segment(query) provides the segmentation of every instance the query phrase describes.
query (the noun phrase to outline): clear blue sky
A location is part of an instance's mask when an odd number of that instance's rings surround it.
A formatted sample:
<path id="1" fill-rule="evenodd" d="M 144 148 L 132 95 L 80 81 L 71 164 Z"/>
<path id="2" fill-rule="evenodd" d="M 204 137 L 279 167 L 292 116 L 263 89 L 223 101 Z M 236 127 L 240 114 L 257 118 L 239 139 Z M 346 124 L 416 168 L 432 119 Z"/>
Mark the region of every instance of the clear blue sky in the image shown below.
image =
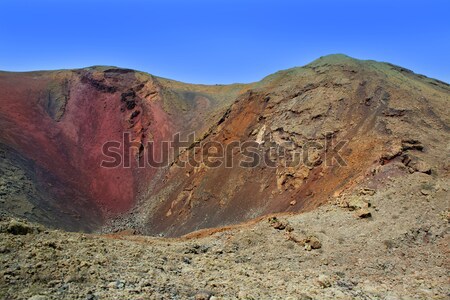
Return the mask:
<path id="1" fill-rule="evenodd" d="M 142 70 L 156 75 L 193 83 L 215 83 L 252 82 L 278 70 L 303 65 L 323 55 L 335 53 L 343 53 L 357 58 L 387 61 L 409 68 L 416 72 L 445 81 L 450 83 L 450 1 L 416 1 L 388 0 L 370 1 L 358 0 L 326 1 L 312 0 L 308 1 L 220 0 L 168 0 L 150 1 L 126 0 L 120 1 L 108 0 L 0 0 L 0 70 L 19 71 L 45 69 L 75 68 L 96 65 L 112 65 Z"/>

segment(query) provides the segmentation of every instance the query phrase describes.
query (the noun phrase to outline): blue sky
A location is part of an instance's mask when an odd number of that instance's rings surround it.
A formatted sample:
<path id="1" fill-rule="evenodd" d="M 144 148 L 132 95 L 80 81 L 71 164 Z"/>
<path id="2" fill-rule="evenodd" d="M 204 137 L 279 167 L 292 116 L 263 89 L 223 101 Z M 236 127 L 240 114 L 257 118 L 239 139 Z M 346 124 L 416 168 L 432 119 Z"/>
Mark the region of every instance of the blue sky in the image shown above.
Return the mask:
<path id="1" fill-rule="evenodd" d="M 450 83 L 450 1 L 393 1 L 380 1 L 346 0 L 339 1 L 237 0 L 195 0 L 189 1 L 161 0 L 157 1 L 131 0 L 118 1 L 110 0 L 39 0 L 0 0 L 0 70 L 18 71 L 85 67 L 93 65 L 113 65 L 141 70 L 160 76 L 187 82 L 211 84 L 217 83 L 252 82 L 278 70 L 303 65 L 323 55 L 335 53 L 342 53 L 358 58 L 388 61 Z"/>

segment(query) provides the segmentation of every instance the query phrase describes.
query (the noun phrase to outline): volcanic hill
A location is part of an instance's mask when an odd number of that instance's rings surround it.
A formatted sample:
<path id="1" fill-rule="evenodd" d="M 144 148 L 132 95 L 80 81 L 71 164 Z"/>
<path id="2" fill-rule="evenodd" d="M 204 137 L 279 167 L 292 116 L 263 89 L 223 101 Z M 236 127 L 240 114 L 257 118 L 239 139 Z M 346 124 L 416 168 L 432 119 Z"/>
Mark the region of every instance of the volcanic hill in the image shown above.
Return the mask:
<path id="1" fill-rule="evenodd" d="M 1 109 L 0 114 L 1 212 L 35 221 L 52 227 L 75 231 L 93 231 L 108 223 L 114 230 L 131 229 L 144 234 L 178 236 L 199 229 L 234 224 L 272 213 L 308 211 L 315 208 L 344 191 L 356 188 L 361 181 L 376 174 L 381 167 L 398 162 L 410 170 L 427 173 L 448 174 L 448 145 L 444 142 L 449 140 L 449 85 L 390 64 L 356 60 L 343 55 L 334 55 L 321 58 L 303 67 L 278 72 L 257 83 L 244 85 L 212 86 L 186 84 L 131 70 L 109 67 L 94 67 L 85 69 L 21 73 L 0 72 Z M 274 154 L 264 150 L 271 147 L 285 150 L 284 157 L 274 157 L 274 167 L 261 164 L 245 169 L 238 163 L 246 159 L 241 148 L 231 149 L 232 161 L 214 168 L 201 163 L 178 167 L 178 163 L 204 151 L 192 146 L 204 143 L 218 143 L 224 147 L 237 142 L 256 142 L 262 146 L 257 149 L 261 157 Z M 106 158 L 103 145 L 110 141 L 123 142 L 125 132 L 131 144 L 139 146 L 125 150 L 126 158 L 131 157 L 129 168 L 123 165 L 106 168 L 100 165 Z M 195 133 L 195 138 L 182 153 L 169 155 L 162 144 L 172 140 L 177 132 L 185 140 L 190 133 Z M 288 165 L 284 161 L 303 150 L 308 150 L 310 164 Z M 168 160 L 167 167 L 153 167 L 141 162 L 151 152 L 156 161 Z M 334 145 L 345 142 L 335 149 L 324 145 Z M 332 151 L 339 151 L 339 157 L 333 157 Z M 315 149 L 304 149 L 313 144 Z"/>
<path id="2" fill-rule="evenodd" d="M 0 71 L 0 299 L 303 299 L 449 299 L 449 265 L 450 85 L 388 63 L 357 60 L 344 55 L 329 55 L 302 67 L 277 72 L 256 83 L 211 86 L 183 83 L 132 70 L 105 66 L 73 70 L 43 71 L 21 73 Z M 168 147 L 183 145 L 176 151 L 168 151 Z"/>

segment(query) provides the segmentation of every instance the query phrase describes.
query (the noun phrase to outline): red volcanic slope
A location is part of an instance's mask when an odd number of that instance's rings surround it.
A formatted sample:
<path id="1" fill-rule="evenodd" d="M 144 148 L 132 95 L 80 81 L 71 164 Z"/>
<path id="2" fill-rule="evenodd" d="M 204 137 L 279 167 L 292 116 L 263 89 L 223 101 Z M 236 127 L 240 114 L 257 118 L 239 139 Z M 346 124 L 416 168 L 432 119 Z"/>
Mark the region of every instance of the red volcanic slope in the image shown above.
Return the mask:
<path id="1" fill-rule="evenodd" d="M 0 89 L 2 93 L 0 100 L 0 143 L 13 148 L 24 157 L 34 162 L 36 169 L 42 169 L 44 173 L 53 174 L 52 178 L 42 175 L 36 179 L 36 186 L 51 187 L 55 178 L 66 186 L 52 193 L 60 198 L 72 198 L 67 201 L 68 209 L 76 211 L 79 205 L 89 205 L 93 211 L 99 211 L 94 217 L 117 215 L 130 209 L 135 203 L 140 182 L 149 182 L 158 170 L 151 168 L 139 169 L 135 167 L 139 156 L 138 149 L 132 150 L 132 168 L 101 168 L 101 161 L 105 158 L 102 152 L 103 143 L 110 141 L 122 141 L 124 132 L 129 132 L 133 141 L 139 144 L 152 141 L 157 145 L 163 140 L 168 141 L 176 130 L 171 118 L 163 108 L 160 94 L 161 86 L 155 78 L 129 70 L 115 69 L 88 69 L 90 70 L 20 73 L 0 73 Z M 73 193 L 81 194 L 89 200 L 77 203 L 81 199 L 73 198 Z M 53 224 L 63 228 L 63 224 Z M 161 153 L 155 153 L 157 159 Z"/>

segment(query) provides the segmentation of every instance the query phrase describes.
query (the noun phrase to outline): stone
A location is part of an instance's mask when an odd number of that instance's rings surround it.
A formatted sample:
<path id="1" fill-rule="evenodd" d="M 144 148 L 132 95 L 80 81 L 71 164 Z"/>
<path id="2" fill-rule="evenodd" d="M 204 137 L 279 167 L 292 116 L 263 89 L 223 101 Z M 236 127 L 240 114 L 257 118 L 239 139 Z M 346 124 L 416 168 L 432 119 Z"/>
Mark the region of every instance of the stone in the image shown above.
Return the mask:
<path id="1" fill-rule="evenodd" d="M 15 220 L 11 220 L 7 228 L 7 232 L 14 235 L 25 235 L 33 232 L 34 231 L 32 227 L 31 228 L 28 224 Z"/>
<path id="2" fill-rule="evenodd" d="M 372 189 L 366 188 L 362 188 L 359 193 L 361 195 L 366 195 L 371 196 L 375 195 L 376 191 Z"/>
<path id="3" fill-rule="evenodd" d="M 278 219 L 277 217 L 272 217 L 268 220 L 270 225 L 274 228 L 278 230 L 283 230 L 285 229 L 287 225 L 286 223 L 279 220 Z"/>
<path id="4" fill-rule="evenodd" d="M 430 165 L 424 161 L 417 157 L 412 155 L 406 155 L 403 159 L 403 163 L 407 166 L 409 167 L 411 173 L 416 172 L 424 173 L 430 175 L 432 171 L 432 169 Z"/>
<path id="5" fill-rule="evenodd" d="M 305 247 L 305 250 L 309 251 L 315 249 L 319 249 L 322 247 L 321 243 L 317 237 L 315 236 L 310 236 L 306 237 L 301 235 L 296 235 L 291 232 L 287 234 L 287 239 L 292 241 L 300 245 Z"/>
<path id="6" fill-rule="evenodd" d="M 30 300 L 48 300 L 49 298 L 45 296 L 41 295 L 35 295 L 27 299 Z"/>
<path id="7" fill-rule="evenodd" d="M 97 296 L 91 293 L 90 293 L 86 295 L 85 300 L 97 300 L 98 298 Z"/>
<path id="8" fill-rule="evenodd" d="M 320 249 L 322 245 L 321 244 L 321 243 L 317 237 L 313 236 L 309 237 L 307 241 L 305 242 L 311 246 L 311 249 Z"/>
<path id="9" fill-rule="evenodd" d="M 425 189 L 421 189 L 420 193 L 421 191 L 421 194 L 425 195 L 429 195 L 430 193 L 430 191 Z"/>
<path id="10" fill-rule="evenodd" d="M 415 140 L 411 139 L 412 140 L 403 140 L 401 144 L 402 144 L 402 151 L 413 150 L 423 151 L 424 147 L 420 141 Z"/>
<path id="11" fill-rule="evenodd" d="M 183 257 L 182 261 L 186 264 L 191 264 L 192 261 L 191 258 L 187 257 Z"/>
<path id="12" fill-rule="evenodd" d="M 281 222 L 277 222 L 273 224 L 272 227 L 279 230 L 284 230 L 286 226 Z"/>
<path id="13" fill-rule="evenodd" d="M 429 166 L 426 162 L 422 161 L 419 161 L 412 165 L 412 168 L 417 172 L 419 172 L 427 174 L 431 174 L 431 166 Z"/>
<path id="14" fill-rule="evenodd" d="M 116 281 L 116 288 L 119 289 L 124 289 L 125 287 L 125 283 L 121 281 Z"/>
<path id="15" fill-rule="evenodd" d="M 210 300 L 212 295 L 208 292 L 200 292 L 196 294 L 194 298 L 196 299 L 194 300 Z"/>
<path id="16" fill-rule="evenodd" d="M 359 218 L 367 218 L 371 217 L 371 212 L 369 210 L 365 209 L 360 209 L 355 212 L 355 216 Z"/>
<path id="17" fill-rule="evenodd" d="M 285 229 L 287 232 L 291 232 L 295 230 L 294 229 L 290 224 L 287 224 Z"/>
<path id="18" fill-rule="evenodd" d="M 367 201 L 361 197 L 355 196 L 353 197 L 351 197 L 350 200 L 346 201 L 346 205 L 350 210 L 354 210 L 367 208 L 371 206 L 371 204 Z"/>
<path id="19" fill-rule="evenodd" d="M 317 280 L 317 284 L 318 283 L 320 287 L 325 288 L 331 287 L 332 283 L 331 284 L 331 279 L 327 276 L 322 274 L 321 276 L 320 274 Z"/>

